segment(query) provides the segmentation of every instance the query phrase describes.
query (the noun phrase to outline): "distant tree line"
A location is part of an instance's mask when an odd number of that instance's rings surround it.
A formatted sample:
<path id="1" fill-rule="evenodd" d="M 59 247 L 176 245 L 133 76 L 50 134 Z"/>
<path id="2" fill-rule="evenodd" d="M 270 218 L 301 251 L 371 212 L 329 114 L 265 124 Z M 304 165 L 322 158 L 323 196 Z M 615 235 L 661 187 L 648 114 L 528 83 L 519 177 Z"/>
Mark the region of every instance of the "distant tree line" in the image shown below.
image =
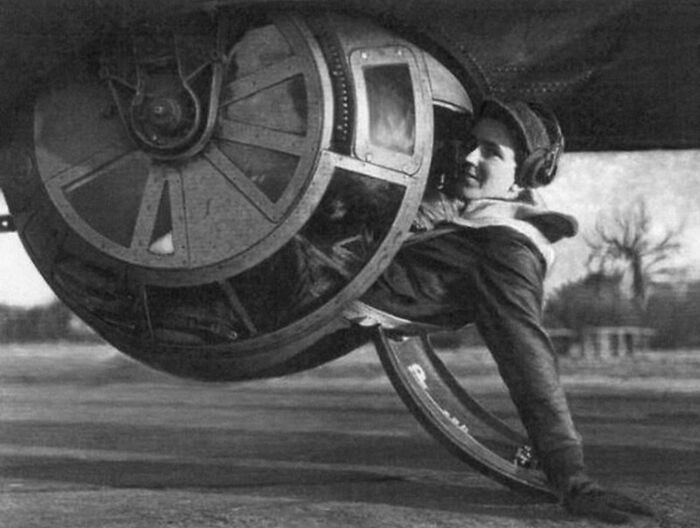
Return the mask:
<path id="1" fill-rule="evenodd" d="M 648 298 L 643 309 L 624 291 L 622 275 L 609 275 L 602 273 L 591 273 L 581 279 L 564 285 L 557 289 L 547 302 L 545 309 L 545 324 L 550 328 L 567 328 L 579 334 L 585 326 L 645 326 L 655 330 L 656 334 L 651 343 L 653 348 L 671 348 L 700 347 L 700 281 L 677 284 L 652 284 Z M 0 305 L 0 343 L 16 343 L 59 340 L 70 341 L 97 341 L 101 339 L 81 323 L 63 303 L 57 300 L 48 305 L 28 309 L 11 306 Z M 474 332 L 464 331 L 458 335 L 446 334 L 436 337 L 440 344 L 453 346 L 479 344 L 480 340 Z"/>
<path id="2" fill-rule="evenodd" d="M 8 343 L 13 342 L 33 342 L 63 340 L 75 341 L 98 340 L 97 336 L 86 330 L 84 326 L 62 302 L 57 300 L 48 305 L 29 308 L 23 308 L 14 306 L 0 305 L 0 342 Z"/>
<path id="3" fill-rule="evenodd" d="M 695 281 L 672 286 L 668 285 L 657 285 L 650 296 L 644 315 L 645 325 L 656 330 L 656 335 L 650 344 L 655 348 L 700 348 L 700 305 L 700 282 Z"/>
<path id="4" fill-rule="evenodd" d="M 651 218 L 643 200 L 636 200 L 627 207 L 599 217 L 593 235 L 587 239 L 590 250 L 587 273 L 583 278 L 561 286 L 549 298 L 545 308 L 545 324 L 550 328 L 564 328 L 580 334 L 586 326 L 642 326 L 656 330 L 650 346 L 658 348 L 700 347 L 700 281 L 687 281 L 682 271 L 670 265 L 671 257 L 680 249 L 679 236 L 683 226 L 665 230 L 653 229 Z M 100 340 L 58 300 L 47 306 L 25 309 L 0 305 L 0 342 L 21 342 L 55 340 Z M 435 337 L 442 344 L 452 346 L 477 344 L 481 341 L 474 332 L 465 331 L 458 334 L 446 334 Z"/>
<path id="5" fill-rule="evenodd" d="M 583 278 L 560 287 L 548 301 L 545 310 L 545 324 L 550 328 L 565 328 L 580 334 L 586 326 L 639 326 L 653 329 L 655 334 L 650 343 L 652 348 L 667 349 L 700 347 L 700 326 L 697 322 L 700 318 L 700 281 L 684 282 L 679 284 L 667 283 L 651 283 L 645 304 L 641 306 L 624 290 L 622 277 L 597 274 L 589 274 Z"/>
<path id="6" fill-rule="evenodd" d="M 598 219 L 592 236 L 586 240 L 590 249 L 587 274 L 579 280 L 563 285 L 550 297 L 545 310 L 545 323 L 551 328 L 566 328 L 580 335 L 583 328 L 591 326 L 637 326 L 650 328 L 656 331 L 650 345 L 655 348 L 700 347 L 700 333 L 697 323 L 700 312 L 700 282 L 686 280 L 685 271 L 670 264 L 681 246 L 679 240 L 683 224 L 663 230 L 652 229 L 653 223 L 644 199 L 637 199 L 624 208 L 601 214 Z"/>

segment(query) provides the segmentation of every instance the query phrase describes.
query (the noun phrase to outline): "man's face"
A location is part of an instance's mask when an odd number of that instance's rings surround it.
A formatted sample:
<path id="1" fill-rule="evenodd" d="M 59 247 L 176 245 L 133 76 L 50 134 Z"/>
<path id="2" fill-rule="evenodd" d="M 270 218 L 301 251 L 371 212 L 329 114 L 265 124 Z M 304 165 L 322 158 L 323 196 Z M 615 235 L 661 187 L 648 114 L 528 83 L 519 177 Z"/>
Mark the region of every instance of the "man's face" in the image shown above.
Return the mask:
<path id="1" fill-rule="evenodd" d="M 505 125 L 491 118 L 482 118 L 477 122 L 472 131 L 474 143 L 467 150 L 471 149 L 466 155 L 461 168 L 458 189 L 458 195 L 467 200 L 486 198 L 508 199 L 514 197 L 517 193 L 514 189 L 514 184 L 517 165 L 515 153 L 515 140 Z"/>

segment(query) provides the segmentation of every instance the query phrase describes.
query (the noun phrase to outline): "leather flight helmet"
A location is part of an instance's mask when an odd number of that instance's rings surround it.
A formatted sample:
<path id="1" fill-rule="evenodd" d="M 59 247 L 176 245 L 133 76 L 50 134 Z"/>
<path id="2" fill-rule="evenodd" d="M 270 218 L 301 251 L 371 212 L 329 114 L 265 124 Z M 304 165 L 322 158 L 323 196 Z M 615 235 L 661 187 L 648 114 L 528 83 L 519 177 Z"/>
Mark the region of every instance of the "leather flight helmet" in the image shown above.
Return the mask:
<path id="1" fill-rule="evenodd" d="M 489 117 L 504 123 L 515 135 L 523 155 L 518 161 L 518 168 L 515 179 L 515 183 L 524 188 L 531 188 L 543 186 L 549 184 L 556 174 L 559 159 L 564 149 L 564 138 L 556 116 L 544 106 L 536 103 L 519 101 L 507 102 L 492 98 L 487 98 L 482 104 L 479 115 L 480 118 Z"/>

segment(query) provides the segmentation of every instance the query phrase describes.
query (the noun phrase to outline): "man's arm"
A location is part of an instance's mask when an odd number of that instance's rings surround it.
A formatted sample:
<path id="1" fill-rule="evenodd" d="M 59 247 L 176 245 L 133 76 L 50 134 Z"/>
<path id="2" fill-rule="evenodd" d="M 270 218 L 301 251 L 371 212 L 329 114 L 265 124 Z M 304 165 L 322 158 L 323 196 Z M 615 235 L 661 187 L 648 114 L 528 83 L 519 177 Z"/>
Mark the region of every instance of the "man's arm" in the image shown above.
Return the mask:
<path id="1" fill-rule="evenodd" d="M 487 247 L 475 276 L 476 291 L 475 308 L 477 326 L 494 358 L 547 475 L 552 484 L 562 496 L 570 478 L 584 469 L 581 439 L 574 426 L 564 392 L 560 384 L 554 351 L 541 320 L 541 309 L 544 272 L 544 263 L 534 249 L 517 234 L 510 236 L 501 228 L 493 228 L 493 232 L 499 234 Z"/>
<path id="2" fill-rule="evenodd" d="M 514 235 L 498 241 L 486 250 L 482 264 L 476 272 L 476 312 L 477 326 L 496 362 L 551 484 L 570 513 L 595 518 L 608 523 L 623 524 L 631 521 L 627 513 L 654 516 L 653 510 L 647 506 L 616 492 L 605 490 L 585 474 L 581 439 L 574 426 L 563 389 L 559 381 L 555 352 L 543 327 L 541 314 L 544 264 L 534 249 Z"/>

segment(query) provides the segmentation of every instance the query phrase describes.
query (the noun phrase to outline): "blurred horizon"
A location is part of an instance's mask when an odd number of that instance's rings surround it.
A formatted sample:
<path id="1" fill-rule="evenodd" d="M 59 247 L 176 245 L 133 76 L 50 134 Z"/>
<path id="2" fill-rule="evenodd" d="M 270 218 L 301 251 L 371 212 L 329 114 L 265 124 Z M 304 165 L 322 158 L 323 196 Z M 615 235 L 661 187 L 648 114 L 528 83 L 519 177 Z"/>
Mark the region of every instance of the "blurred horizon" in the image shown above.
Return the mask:
<path id="1" fill-rule="evenodd" d="M 636 200 L 643 199 L 647 205 L 652 224 L 652 236 L 661 236 L 666 230 L 684 226 L 680 235 L 681 249 L 670 262 L 680 269 L 684 269 L 688 280 L 700 279 L 700 150 L 568 153 L 563 156 L 557 178 L 551 185 L 539 191 L 549 208 L 575 216 L 580 224 L 579 235 L 556 244 L 557 259 L 548 276 L 546 288 L 549 293 L 563 284 L 582 278 L 587 273 L 586 262 L 590 251 L 585 239 L 593 237 L 595 222 L 600 214 L 612 215 L 616 208 L 623 209 Z M 0 281 L 0 304 L 27 308 L 51 303 L 55 296 L 29 259 L 16 234 L 9 233 L 0 236 L 0 272 L 6 280 Z M 0 194 L 0 212 L 7 213 L 4 197 Z"/>

